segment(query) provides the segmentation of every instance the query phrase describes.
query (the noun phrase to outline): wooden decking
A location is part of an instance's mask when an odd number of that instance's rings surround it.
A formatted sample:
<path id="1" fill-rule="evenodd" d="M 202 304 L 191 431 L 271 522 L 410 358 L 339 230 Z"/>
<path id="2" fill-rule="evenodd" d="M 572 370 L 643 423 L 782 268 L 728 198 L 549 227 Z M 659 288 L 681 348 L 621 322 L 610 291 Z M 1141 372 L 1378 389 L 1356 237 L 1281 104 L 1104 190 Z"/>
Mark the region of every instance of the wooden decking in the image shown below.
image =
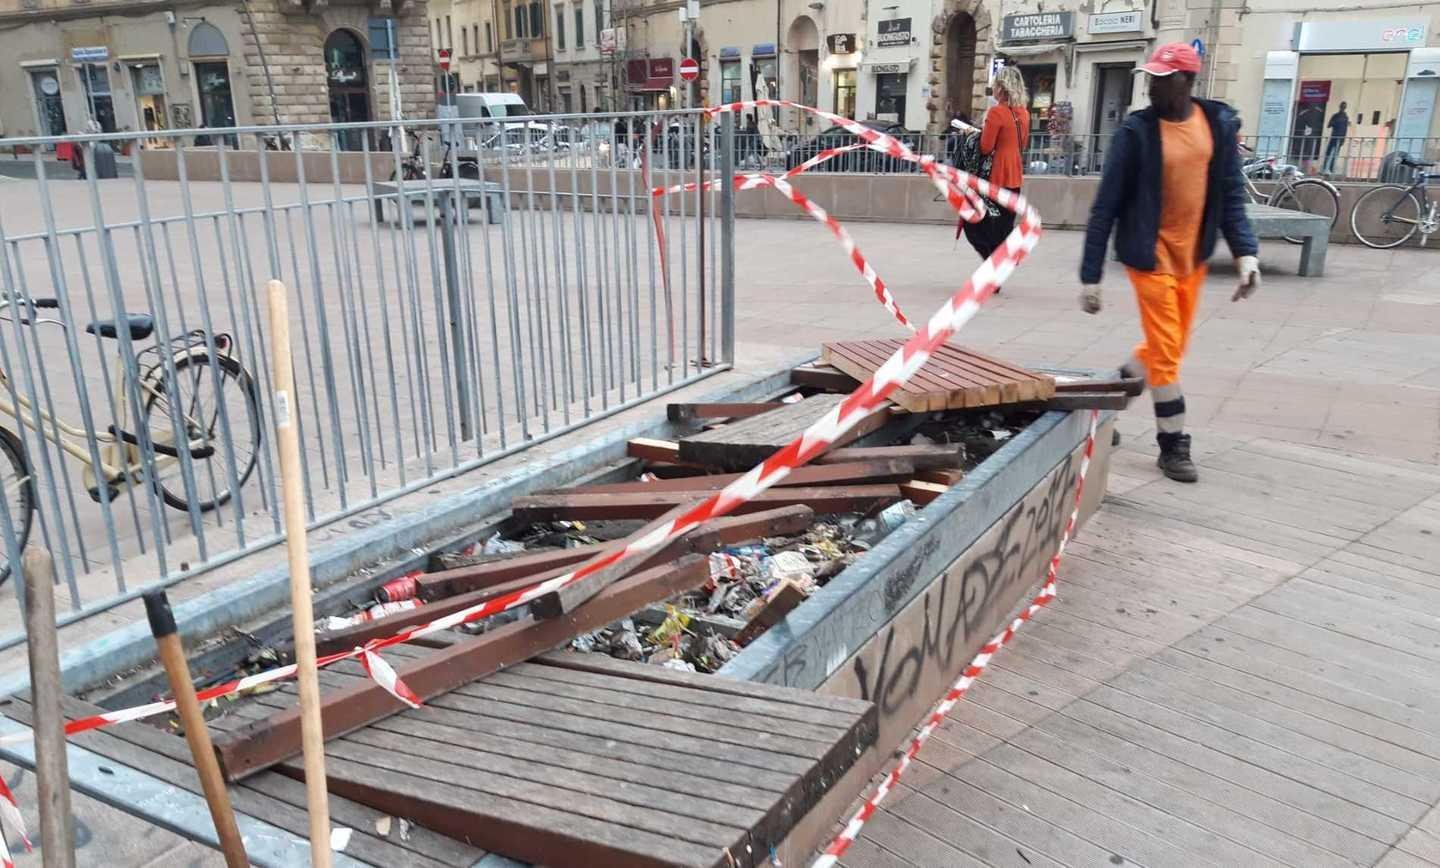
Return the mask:
<path id="1" fill-rule="evenodd" d="M 1242 443 L 1197 437 L 1203 481 L 1184 487 L 1156 477 L 1151 441 L 1126 443 L 1113 460 L 1110 494 L 1064 562 L 1058 599 L 1008 647 L 926 747 L 912 772 L 844 860 L 852 868 L 899 866 L 1207 865 L 1384 866 L 1440 865 L 1440 549 L 1440 468 L 1264 440 Z"/>

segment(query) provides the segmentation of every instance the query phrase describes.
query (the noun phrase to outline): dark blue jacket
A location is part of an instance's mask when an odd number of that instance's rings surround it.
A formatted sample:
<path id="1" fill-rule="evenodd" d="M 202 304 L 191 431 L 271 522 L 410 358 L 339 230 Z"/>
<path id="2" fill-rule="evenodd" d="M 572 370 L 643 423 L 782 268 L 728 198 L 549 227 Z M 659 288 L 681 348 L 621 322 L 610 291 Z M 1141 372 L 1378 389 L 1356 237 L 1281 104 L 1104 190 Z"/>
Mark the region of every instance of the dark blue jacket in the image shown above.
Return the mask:
<path id="1" fill-rule="evenodd" d="M 1121 262 L 1140 271 L 1154 271 L 1160 212 L 1163 162 L 1158 115 L 1152 107 L 1129 114 L 1108 147 L 1102 178 L 1088 221 L 1080 276 L 1082 284 L 1097 284 L 1102 276 L 1108 239 L 1117 222 L 1116 253 Z M 1198 254 L 1201 263 L 1212 255 L 1219 233 L 1223 233 L 1234 257 L 1258 254 L 1258 245 L 1245 212 L 1246 198 L 1237 145 L 1239 119 L 1230 107 L 1217 101 L 1197 99 L 1196 103 L 1205 114 L 1214 137 L 1213 157 L 1208 167 L 1208 190 Z"/>

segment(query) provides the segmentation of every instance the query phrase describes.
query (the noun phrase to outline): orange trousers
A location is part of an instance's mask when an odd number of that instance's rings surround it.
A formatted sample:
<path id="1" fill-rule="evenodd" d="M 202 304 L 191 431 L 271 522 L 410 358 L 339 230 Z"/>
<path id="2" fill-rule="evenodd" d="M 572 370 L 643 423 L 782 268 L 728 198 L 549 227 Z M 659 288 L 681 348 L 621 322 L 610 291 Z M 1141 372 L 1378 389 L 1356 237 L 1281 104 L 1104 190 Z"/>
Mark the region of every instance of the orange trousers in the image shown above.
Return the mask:
<path id="1" fill-rule="evenodd" d="M 1155 387 L 1173 384 L 1179 380 L 1181 363 L 1188 346 L 1194 316 L 1207 272 L 1205 267 L 1201 266 L 1185 277 L 1127 269 L 1137 299 L 1144 339 L 1135 349 L 1135 357 L 1145 366 L 1149 385 Z"/>

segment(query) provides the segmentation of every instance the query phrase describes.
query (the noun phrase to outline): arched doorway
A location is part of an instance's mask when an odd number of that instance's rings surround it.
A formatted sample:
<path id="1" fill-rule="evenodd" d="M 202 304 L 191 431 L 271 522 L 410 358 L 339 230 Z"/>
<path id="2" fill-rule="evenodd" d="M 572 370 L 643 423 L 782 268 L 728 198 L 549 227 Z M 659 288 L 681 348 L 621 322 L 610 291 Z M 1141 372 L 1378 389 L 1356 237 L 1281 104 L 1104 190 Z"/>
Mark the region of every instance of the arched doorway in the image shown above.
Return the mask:
<path id="1" fill-rule="evenodd" d="M 790 99 L 807 106 L 819 106 L 819 37 L 818 28 L 811 17 L 803 15 L 796 18 L 790 27 L 785 45 L 787 57 L 786 68 L 782 76 Z M 805 114 L 799 122 L 804 129 L 814 125 L 814 116 Z"/>
<path id="2" fill-rule="evenodd" d="M 964 12 L 957 12 L 950 19 L 945 30 L 945 111 L 947 120 L 961 113 L 973 120 L 973 104 L 974 80 L 977 37 L 974 17 Z"/>
<path id="3" fill-rule="evenodd" d="M 347 30 L 342 29 L 332 32 L 326 40 L 323 51 L 327 74 L 331 120 L 336 123 L 367 122 L 371 120 L 367 60 L 364 47 L 358 36 Z M 347 150 L 361 150 L 365 132 L 360 130 L 348 130 L 340 133 L 338 139 L 341 148 Z"/>

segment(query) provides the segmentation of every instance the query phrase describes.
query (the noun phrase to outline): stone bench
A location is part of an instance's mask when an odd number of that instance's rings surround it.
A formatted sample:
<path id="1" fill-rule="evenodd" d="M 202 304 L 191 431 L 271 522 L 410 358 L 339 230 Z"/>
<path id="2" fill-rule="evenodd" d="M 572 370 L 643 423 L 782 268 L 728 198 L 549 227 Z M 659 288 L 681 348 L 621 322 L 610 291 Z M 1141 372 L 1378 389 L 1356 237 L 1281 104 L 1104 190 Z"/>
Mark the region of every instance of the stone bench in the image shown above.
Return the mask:
<path id="1" fill-rule="evenodd" d="M 427 208 L 426 220 L 429 220 L 428 203 L 432 195 L 436 207 L 443 214 L 450 200 L 455 196 L 457 183 L 454 179 L 435 179 L 427 183 L 423 180 L 410 180 L 398 185 L 395 181 L 374 183 L 374 200 L 375 218 L 378 223 L 386 223 L 384 203 L 390 201 L 399 202 L 402 194 L 412 207 L 419 204 Z M 488 224 L 499 224 L 506 209 L 506 204 L 502 185 L 495 182 L 464 179 L 458 182 L 459 194 L 464 197 L 467 208 L 474 207 L 478 204 L 484 208 Z M 404 216 L 397 212 L 397 223 Z"/>
<path id="2" fill-rule="evenodd" d="M 1246 204 L 1246 210 L 1257 238 L 1303 238 L 1298 274 L 1305 277 L 1321 277 L 1324 273 L 1324 267 L 1331 227 L 1330 220 L 1323 216 L 1258 204 Z"/>

